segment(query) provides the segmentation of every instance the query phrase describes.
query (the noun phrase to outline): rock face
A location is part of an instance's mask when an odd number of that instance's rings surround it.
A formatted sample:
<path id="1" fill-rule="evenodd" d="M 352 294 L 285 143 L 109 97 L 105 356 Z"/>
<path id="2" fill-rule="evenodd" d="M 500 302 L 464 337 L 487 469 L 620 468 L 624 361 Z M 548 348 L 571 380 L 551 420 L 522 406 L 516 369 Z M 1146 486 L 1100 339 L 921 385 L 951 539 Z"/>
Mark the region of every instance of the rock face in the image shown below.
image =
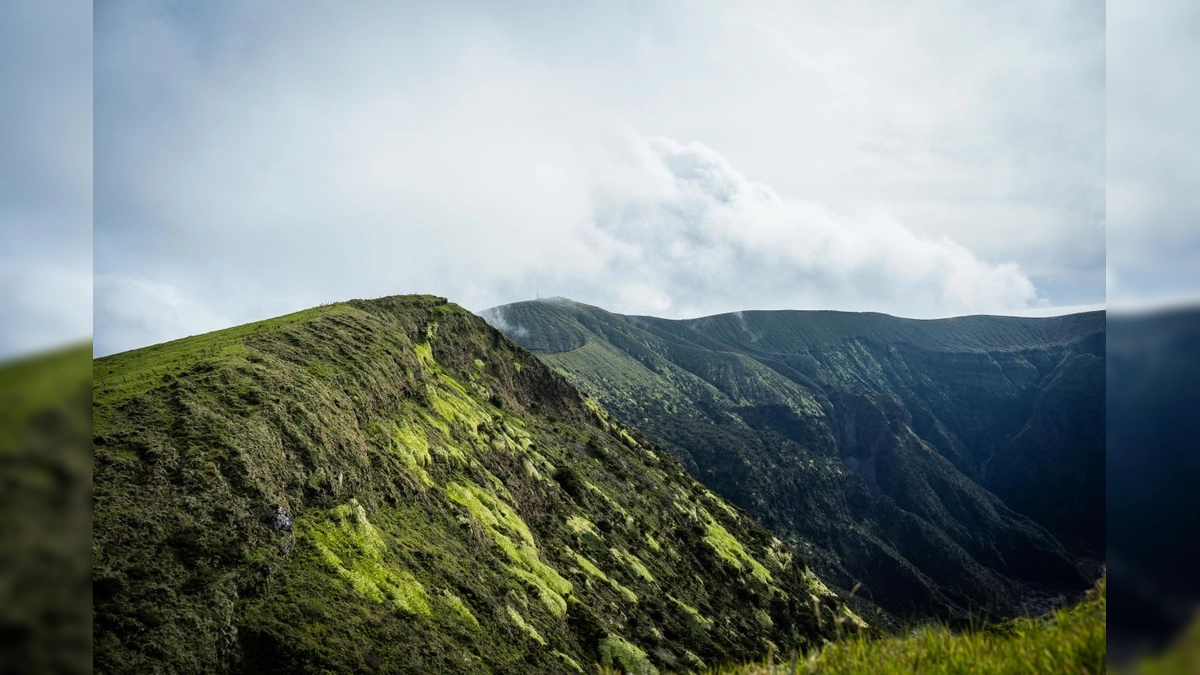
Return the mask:
<path id="1" fill-rule="evenodd" d="M 693 480 L 676 460 L 621 424 L 534 357 L 475 316 L 441 299 L 421 296 L 350 302 L 100 359 L 94 363 L 93 564 L 95 670 L 100 673 L 147 672 L 591 672 L 598 663 L 631 672 L 680 671 L 765 657 L 767 652 L 817 644 L 860 621 L 814 574 L 803 557 L 741 511 Z M 288 505 L 266 515 L 261 505 Z"/>
<path id="2" fill-rule="evenodd" d="M 293 520 L 291 514 L 281 506 L 276 505 L 274 514 L 270 517 L 269 526 L 272 530 L 291 532 L 293 531 Z"/>
<path id="3" fill-rule="evenodd" d="M 827 578 L 847 588 L 860 581 L 871 600 L 899 615 L 962 618 L 972 613 L 1017 614 L 1040 594 L 1082 591 L 1094 580 L 1104 548 L 1104 314 L 1096 313 L 1048 319 L 973 317 L 935 321 L 912 321 L 882 315 L 829 312 L 748 312 L 681 321 L 622 316 L 569 301 L 540 301 L 503 306 L 483 315 L 625 421 L 671 450 L 697 478 L 799 546 Z"/>

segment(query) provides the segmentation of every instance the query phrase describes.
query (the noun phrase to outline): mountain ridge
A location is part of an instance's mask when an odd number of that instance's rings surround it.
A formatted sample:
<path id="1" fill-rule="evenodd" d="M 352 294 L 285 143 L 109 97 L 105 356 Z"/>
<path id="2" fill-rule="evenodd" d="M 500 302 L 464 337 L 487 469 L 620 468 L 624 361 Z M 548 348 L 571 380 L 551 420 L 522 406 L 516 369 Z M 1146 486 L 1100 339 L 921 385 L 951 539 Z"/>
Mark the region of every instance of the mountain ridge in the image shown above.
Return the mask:
<path id="1" fill-rule="evenodd" d="M 517 303 L 485 311 L 483 315 L 607 407 L 679 456 L 693 475 L 808 551 L 823 573 L 846 587 L 863 580 L 869 596 L 890 611 L 921 616 L 965 616 L 980 610 L 1011 616 L 1038 593 L 1082 592 L 1096 575 L 1103 545 L 1103 483 L 1102 394 L 1104 313 L 1093 312 L 1048 319 L 984 316 L 926 320 L 830 311 L 751 311 L 680 320 L 618 315 L 578 303 L 560 300 Z M 1017 513 L 992 493 L 1014 500 L 1045 469 L 1052 485 L 1078 457 L 1086 470 L 1077 504 L 1067 509 L 1034 500 Z M 1046 410 L 1035 420 L 1033 402 L 1051 400 L 1053 394 L 1087 415 L 1075 428 Z M 996 456 L 1038 458 L 1033 476 L 993 469 L 989 463 Z M 1046 434 L 1059 438 L 1086 438 L 1073 448 L 1039 446 Z M 1042 384 L 1056 371 L 1065 386 L 1043 392 Z"/>
<path id="2" fill-rule="evenodd" d="M 746 515 L 687 476 L 681 466 L 482 320 L 440 297 L 399 296 L 333 305 L 93 360 L 93 567 L 96 672 L 529 672 L 580 672 L 594 664 L 641 673 L 703 669 L 706 664 L 750 660 L 775 650 L 809 648 L 864 623 L 793 551 Z"/>

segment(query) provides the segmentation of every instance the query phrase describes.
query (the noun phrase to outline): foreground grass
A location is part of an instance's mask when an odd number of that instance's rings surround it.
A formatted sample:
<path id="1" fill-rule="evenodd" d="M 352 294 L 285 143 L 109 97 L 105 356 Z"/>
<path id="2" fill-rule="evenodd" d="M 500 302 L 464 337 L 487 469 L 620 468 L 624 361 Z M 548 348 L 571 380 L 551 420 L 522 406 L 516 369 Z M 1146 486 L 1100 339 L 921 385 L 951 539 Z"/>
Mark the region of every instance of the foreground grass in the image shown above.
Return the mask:
<path id="1" fill-rule="evenodd" d="M 720 668 L 710 672 L 714 675 L 751 675 L 869 673 L 884 675 L 899 673 L 967 673 L 984 675 L 995 674 L 1055 673 L 1088 674 L 1105 672 L 1106 638 L 1106 581 L 1102 579 L 1083 602 L 1040 619 L 1021 619 L 975 631 L 955 632 L 940 626 L 922 627 L 903 637 L 875 638 L 853 638 L 832 644 L 808 657 L 800 656 L 781 663 L 770 662 Z"/>

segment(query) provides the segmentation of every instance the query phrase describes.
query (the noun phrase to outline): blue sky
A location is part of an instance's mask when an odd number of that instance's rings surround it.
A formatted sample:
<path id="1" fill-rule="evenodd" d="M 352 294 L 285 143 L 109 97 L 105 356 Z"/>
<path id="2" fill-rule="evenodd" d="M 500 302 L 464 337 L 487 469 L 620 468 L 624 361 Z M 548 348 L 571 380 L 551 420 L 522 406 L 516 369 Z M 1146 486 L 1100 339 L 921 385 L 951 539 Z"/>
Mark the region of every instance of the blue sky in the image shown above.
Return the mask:
<path id="1" fill-rule="evenodd" d="M 103 3 L 95 15 L 95 336 L 97 353 L 107 353 L 346 298 L 413 292 L 442 294 L 473 310 L 540 295 L 561 295 L 622 312 L 685 316 L 755 308 L 834 308 L 922 316 L 1027 311 L 1104 302 L 1106 289 L 1105 220 L 1105 19 L 1103 3 L 854 3 L 438 3 L 201 3 Z"/>

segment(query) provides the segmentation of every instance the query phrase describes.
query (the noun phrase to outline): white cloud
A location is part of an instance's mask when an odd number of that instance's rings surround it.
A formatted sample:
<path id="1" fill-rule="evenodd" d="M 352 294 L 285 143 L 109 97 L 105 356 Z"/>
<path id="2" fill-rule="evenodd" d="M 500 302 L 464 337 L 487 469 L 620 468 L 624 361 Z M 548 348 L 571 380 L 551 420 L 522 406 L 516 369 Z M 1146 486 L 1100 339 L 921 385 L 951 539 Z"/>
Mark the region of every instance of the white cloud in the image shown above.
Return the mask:
<path id="1" fill-rule="evenodd" d="M 948 238 L 920 237 L 887 213 L 839 214 L 812 202 L 783 199 L 769 186 L 750 181 L 717 153 L 700 143 L 681 144 L 667 138 L 627 137 L 631 149 L 619 154 L 628 161 L 608 166 L 595 187 L 595 228 L 611 240 L 605 272 L 597 278 L 568 278 L 557 281 L 570 288 L 586 288 L 585 295 L 607 306 L 621 305 L 628 312 L 688 316 L 755 307 L 831 307 L 879 310 L 919 316 L 1024 308 L 1037 300 L 1034 285 L 1014 264 L 988 264 Z"/>
<path id="2" fill-rule="evenodd" d="M 216 314 L 209 306 L 189 296 L 170 283 L 137 278 L 128 278 L 100 275 L 95 278 L 94 300 L 97 317 L 96 336 L 94 347 L 97 354 L 107 354 L 143 344 L 151 344 L 228 327 L 231 323 L 228 317 Z"/>
<path id="3" fill-rule="evenodd" d="M 440 293 L 474 310 L 540 295 L 562 295 L 621 311 L 677 315 L 758 307 L 868 308 L 917 315 L 1018 308 L 1041 302 L 1081 302 L 1102 297 L 1103 234 L 1095 228 L 1096 150 L 1088 145 L 1102 121 L 1094 75 L 1097 26 L 1091 15 L 1040 11 L 1036 2 L 1013 9 L 839 3 L 815 9 L 783 5 L 649 4 L 634 10 L 589 3 L 536 12 L 384 3 L 203 6 L 189 11 L 149 2 L 106 6 L 98 13 L 96 40 L 96 273 L 172 286 L 212 317 L 245 322 L 332 300 L 412 292 Z M 175 334 L 183 327 L 150 315 L 110 339 L 97 303 L 98 341 L 123 349 Z M 103 291 L 117 307 L 129 284 Z"/>
<path id="4" fill-rule="evenodd" d="M 1178 297 L 1195 297 L 1200 290 L 1200 194 L 1200 165 L 1194 152 L 1200 139 L 1200 117 L 1194 113 L 1200 103 L 1200 81 L 1194 76 L 1200 66 L 1200 44 L 1196 39 L 1196 28 L 1200 23 L 1200 4 L 1186 0 L 1159 0 L 1150 4 L 1125 0 L 1109 3 L 1108 132 L 1107 141 L 1108 169 L 1108 263 L 1108 301 L 1126 304 L 1172 302 Z"/>

